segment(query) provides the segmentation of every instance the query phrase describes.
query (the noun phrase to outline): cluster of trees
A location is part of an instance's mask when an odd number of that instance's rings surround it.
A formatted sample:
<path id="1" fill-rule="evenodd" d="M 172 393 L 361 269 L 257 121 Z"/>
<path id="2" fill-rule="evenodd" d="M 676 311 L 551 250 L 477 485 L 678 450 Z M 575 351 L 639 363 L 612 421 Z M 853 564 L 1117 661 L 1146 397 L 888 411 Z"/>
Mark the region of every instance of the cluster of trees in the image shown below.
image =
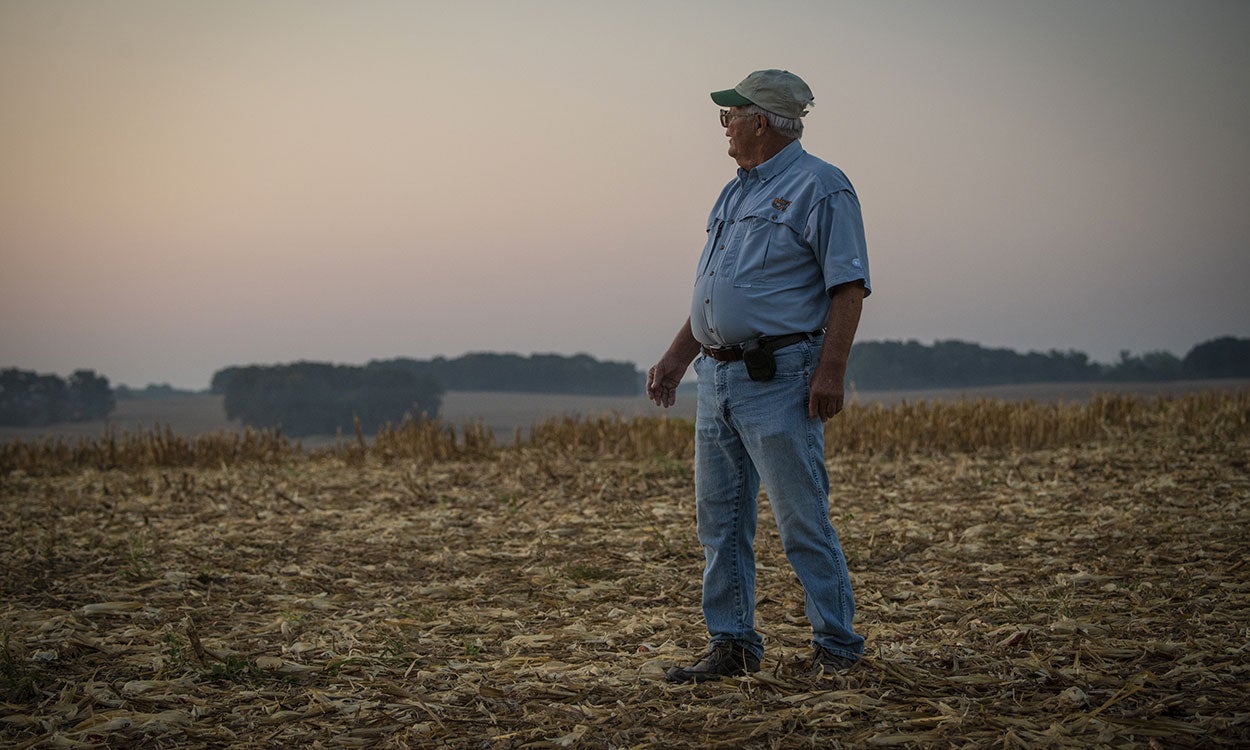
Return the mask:
<path id="1" fill-rule="evenodd" d="M 114 410 L 115 400 L 107 378 L 98 375 L 92 370 L 77 370 L 66 380 L 51 374 L 41 375 L 35 372 L 11 368 L 0 371 L 0 424 L 11 426 L 42 426 L 59 422 L 76 422 L 104 419 Z"/>
<path id="2" fill-rule="evenodd" d="M 1085 354 L 1075 351 L 1020 354 L 1010 349 L 992 349 L 961 341 L 938 341 L 928 347 L 917 342 L 875 341 L 857 343 L 853 347 L 848 366 L 848 379 L 867 389 L 919 389 L 935 387 L 970 387 L 988 385 L 1039 382 L 1103 381 L 1161 381 L 1187 379 L 1250 377 L 1250 339 L 1224 337 L 1197 344 L 1183 359 L 1167 352 L 1152 352 L 1137 356 L 1122 351 L 1119 363 L 1108 365 L 1092 362 Z"/>
<path id="3" fill-rule="evenodd" d="M 441 405 L 444 386 L 433 378 L 397 367 L 383 366 L 358 367 L 311 362 L 299 362 L 287 365 L 232 367 L 214 373 L 212 391 L 223 396 L 227 418 L 241 420 L 245 425 L 260 428 L 281 428 L 288 436 L 302 436 L 353 432 L 357 419 L 365 432 L 373 433 L 386 424 L 397 424 L 407 418 L 436 417 Z"/>
<path id="4" fill-rule="evenodd" d="M 633 363 L 597 360 L 586 354 L 567 356 L 552 354 L 537 354 L 527 357 L 514 354 L 484 353 L 471 353 L 454 359 L 440 357 L 427 361 L 404 358 L 371 362 L 367 367 L 397 367 L 434 378 L 454 391 L 489 391 L 591 395 L 640 395 L 643 388 L 642 376 Z"/>
<path id="5" fill-rule="evenodd" d="M 358 418 L 364 431 L 372 433 L 387 423 L 397 424 L 405 418 L 437 418 L 444 390 L 530 392 L 606 395 L 635 395 L 641 392 L 641 375 L 631 363 L 600 362 L 588 356 L 535 355 L 530 357 L 507 354 L 480 353 L 453 359 L 437 358 L 429 362 L 406 358 L 373 361 L 362 367 L 310 362 L 271 366 L 228 367 L 213 374 L 211 391 L 224 396 L 226 416 L 257 428 L 279 427 L 290 436 L 351 432 Z"/>
<path id="6" fill-rule="evenodd" d="M 124 384 L 119 384 L 114 390 L 114 395 L 118 401 L 133 400 L 161 399 L 197 395 L 202 392 L 172 387 L 167 383 L 150 384 L 141 389 L 130 387 Z"/>
<path id="7" fill-rule="evenodd" d="M 1250 339 L 1230 337 L 1221 337 L 1197 345 L 1187 353 L 1181 363 L 1182 377 L 1203 378 L 1233 378 L 1250 377 Z"/>

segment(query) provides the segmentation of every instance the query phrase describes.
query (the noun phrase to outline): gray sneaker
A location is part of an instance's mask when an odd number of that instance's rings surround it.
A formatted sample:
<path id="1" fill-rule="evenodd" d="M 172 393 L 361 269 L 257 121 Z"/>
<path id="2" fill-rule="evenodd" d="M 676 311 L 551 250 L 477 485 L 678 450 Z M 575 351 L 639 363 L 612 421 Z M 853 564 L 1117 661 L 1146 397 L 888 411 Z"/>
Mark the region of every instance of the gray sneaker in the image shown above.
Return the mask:
<path id="1" fill-rule="evenodd" d="M 759 670 L 761 660 L 747 648 L 733 641 L 719 641 L 713 643 L 705 654 L 691 667 L 672 667 L 665 673 L 665 679 L 672 683 L 700 682 L 732 676 L 739 676 Z"/>

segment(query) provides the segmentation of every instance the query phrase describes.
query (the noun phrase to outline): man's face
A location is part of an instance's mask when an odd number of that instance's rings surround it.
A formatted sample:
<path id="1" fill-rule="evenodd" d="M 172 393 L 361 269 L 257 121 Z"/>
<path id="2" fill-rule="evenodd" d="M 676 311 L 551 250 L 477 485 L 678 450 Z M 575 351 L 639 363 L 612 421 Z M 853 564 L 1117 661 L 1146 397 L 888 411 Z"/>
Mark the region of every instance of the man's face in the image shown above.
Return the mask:
<path id="1" fill-rule="evenodd" d="M 728 155 L 738 161 L 739 165 L 747 169 L 742 160 L 754 154 L 754 145 L 757 139 L 757 129 L 760 116 L 756 114 L 747 114 L 742 107 L 731 107 L 728 111 L 728 123 L 725 128 L 726 135 L 729 139 Z"/>

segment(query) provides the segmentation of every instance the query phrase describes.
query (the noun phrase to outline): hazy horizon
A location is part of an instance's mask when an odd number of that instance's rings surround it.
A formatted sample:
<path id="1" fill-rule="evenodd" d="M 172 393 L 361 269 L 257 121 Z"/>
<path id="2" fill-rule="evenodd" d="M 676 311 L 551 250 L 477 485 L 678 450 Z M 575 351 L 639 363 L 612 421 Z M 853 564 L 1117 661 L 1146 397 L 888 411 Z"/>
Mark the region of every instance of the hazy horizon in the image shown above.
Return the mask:
<path id="1" fill-rule="evenodd" d="M 811 2 L 465 3 L 300 1 L 187 3 L 0 0 L 0 260 L 3 264 L 1 366 L 56 373 L 91 368 L 118 384 L 205 389 L 213 372 L 226 366 L 307 360 L 359 365 L 371 359 L 454 357 L 470 352 L 586 354 L 648 367 L 684 320 L 709 208 L 734 169 L 708 91 L 732 86 L 753 69 L 778 66 L 799 73 L 816 92 L 803 147 L 846 170 L 863 204 L 874 281 L 858 340 L 961 340 L 1019 351 L 1076 350 L 1109 364 L 1123 351 L 1184 353 L 1213 337 L 1250 336 L 1250 44 L 1250 4 L 1235 2 Z"/>
<path id="2" fill-rule="evenodd" d="M 524 357 L 554 355 L 571 357 L 586 354 L 585 352 L 533 352 L 529 353 L 515 352 L 497 352 L 475 351 L 463 353 L 467 355 L 482 354 L 517 355 Z M 339 362 L 324 360 L 314 360 L 312 362 L 351 366 L 361 366 L 366 365 L 371 361 L 383 361 L 401 359 L 405 358 L 405 355 L 398 355 L 391 357 L 374 357 L 367 360 L 356 362 Z M 234 366 L 272 366 L 290 364 L 298 364 L 300 360 L 291 360 L 289 361 L 261 361 L 242 363 L 232 363 L 215 369 L 219 370 Z M 134 390 L 142 390 L 148 386 L 154 386 L 158 387 L 172 385 L 164 382 L 159 383 L 150 381 L 139 383 L 111 382 L 113 386 L 123 385 Z M 896 391 L 901 389 L 891 386 L 883 386 L 877 387 L 871 381 L 860 389 L 870 391 L 875 390 Z M 174 386 L 177 390 L 198 391 L 209 391 L 209 383 L 202 386 Z M 955 386 L 947 384 L 936 384 L 930 387 L 935 389 L 946 388 L 983 388 L 986 386 Z M 693 385 L 696 379 L 692 367 L 686 374 L 683 389 L 687 385 Z M 436 354 L 430 357 L 413 358 L 422 361 L 427 361 L 441 357 L 448 359 L 456 359 L 456 357 L 448 357 Z M 1106 361 L 1090 360 L 1105 365 L 1115 365 L 1119 360 L 1118 355 L 1114 361 Z M 457 383 L 447 383 L 446 386 L 449 390 L 458 391 L 462 389 L 456 388 Z M 641 377 L 645 373 L 645 367 L 638 363 L 633 363 L 638 365 L 638 373 Z M 1191 347 L 1184 351 L 1171 353 L 1182 359 Z M 515 393 L 547 393 L 544 391 L 518 391 Z M 1130 352 L 1134 355 L 1148 354 L 1152 352 Z M 926 390 L 919 386 L 905 390 Z M 1114 384 L 1120 381 L 1110 380 L 1107 384 Z M 599 361 L 609 361 L 602 358 L 595 358 Z M 921 342 L 928 345 L 934 342 Z M 1030 352 L 1018 352 L 1025 355 Z M 1050 352 L 1040 352 L 1045 355 Z M 570 392 L 568 395 L 578 395 Z M 866 340 L 855 343 L 864 343 Z M 1196 344 L 1205 342 L 1194 342 Z M 1013 380 L 1011 384 L 1016 384 Z M 476 389 L 468 389 L 472 391 Z"/>

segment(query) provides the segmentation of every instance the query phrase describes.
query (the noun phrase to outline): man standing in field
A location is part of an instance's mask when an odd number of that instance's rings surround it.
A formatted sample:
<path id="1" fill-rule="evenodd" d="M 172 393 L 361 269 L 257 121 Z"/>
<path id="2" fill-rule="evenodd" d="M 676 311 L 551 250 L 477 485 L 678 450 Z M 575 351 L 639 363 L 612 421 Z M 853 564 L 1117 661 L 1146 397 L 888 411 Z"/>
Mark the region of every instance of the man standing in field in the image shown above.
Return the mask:
<path id="1" fill-rule="evenodd" d="M 693 360 L 698 379 L 695 475 L 698 535 L 705 552 L 702 605 L 711 646 L 693 666 L 669 668 L 665 678 L 672 682 L 696 682 L 757 671 L 763 655 L 763 641 L 754 628 L 756 499 L 761 481 L 767 490 L 787 557 L 804 588 L 807 616 L 813 628 L 812 672 L 818 674 L 851 668 L 863 654 L 864 639 L 852 630 L 854 602 L 843 550 L 828 517 L 828 478 L 824 461 L 824 422 L 843 409 L 845 368 L 865 297 L 870 293 L 865 237 L 858 197 L 846 176 L 837 168 L 805 152 L 799 142 L 813 93 L 797 75 L 781 70 L 754 71 L 733 89 L 711 93 L 729 141 L 728 153 L 739 165 L 738 176 L 723 189 L 709 216 L 707 241 L 698 264 L 690 317 L 647 378 L 647 396 L 665 409 L 674 403 L 677 386 Z"/>

